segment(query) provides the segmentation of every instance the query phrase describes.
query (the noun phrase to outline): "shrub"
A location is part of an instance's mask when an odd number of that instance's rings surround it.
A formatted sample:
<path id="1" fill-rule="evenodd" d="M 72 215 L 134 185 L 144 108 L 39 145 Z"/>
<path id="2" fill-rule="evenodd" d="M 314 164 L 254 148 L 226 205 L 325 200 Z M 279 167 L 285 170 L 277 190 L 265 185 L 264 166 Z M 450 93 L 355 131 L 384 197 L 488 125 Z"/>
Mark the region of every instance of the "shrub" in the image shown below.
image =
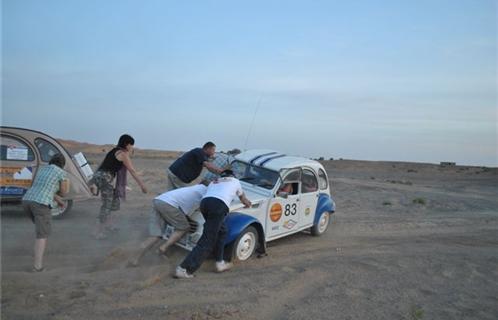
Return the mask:
<path id="1" fill-rule="evenodd" d="M 415 204 L 425 205 L 426 204 L 426 200 L 422 198 L 416 198 L 411 201 Z"/>
<path id="2" fill-rule="evenodd" d="M 425 313 L 423 309 L 418 307 L 412 307 L 410 311 L 411 319 L 415 320 L 419 320 L 423 319 Z"/>

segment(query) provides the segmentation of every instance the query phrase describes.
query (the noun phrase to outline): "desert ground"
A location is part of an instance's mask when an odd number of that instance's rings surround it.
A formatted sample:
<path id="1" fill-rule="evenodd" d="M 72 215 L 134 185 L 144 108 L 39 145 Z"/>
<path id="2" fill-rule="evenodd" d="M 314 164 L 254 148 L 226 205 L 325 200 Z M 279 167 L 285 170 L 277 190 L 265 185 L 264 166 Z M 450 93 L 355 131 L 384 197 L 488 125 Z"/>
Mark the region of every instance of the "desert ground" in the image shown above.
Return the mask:
<path id="1" fill-rule="evenodd" d="M 172 278 L 173 270 L 187 253 L 179 247 L 171 248 L 167 257 L 160 257 L 152 250 L 137 268 L 126 267 L 128 258 L 146 237 L 151 199 L 165 188 L 165 171 L 174 156 L 151 152 L 136 153 L 134 162 L 149 188 L 149 194 L 141 194 L 137 185 L 129 177 L 130 191 L 121 211 L 115 215 L 120 230 L 105 240 L 95 240 L 92 234 L 100 204 L 98 197 L 75 203 L 71 212 L 63 220 L 54 220 L 45 260 L 47 272 L 31 273 L 34 227 L 18 207 L 3 207 L 1 225 L 2 292 L 1 303 L 1 319 L 317 319 L 498 319 L 498 169 L 460 166 L 446 167 L 430 164 L 341 160 L 323 161 L 328 173 L 337 210 L 326 234 L 318 238 L 304 232 L 269 243 L 267 257 L 251 259 L 222 274 L 214 274 L 214 260 L 207 261 L 192 280 L 177 280 Z M 100 162 L 104 153 L 92 148 L 87 155 L 94 165 Z"/>

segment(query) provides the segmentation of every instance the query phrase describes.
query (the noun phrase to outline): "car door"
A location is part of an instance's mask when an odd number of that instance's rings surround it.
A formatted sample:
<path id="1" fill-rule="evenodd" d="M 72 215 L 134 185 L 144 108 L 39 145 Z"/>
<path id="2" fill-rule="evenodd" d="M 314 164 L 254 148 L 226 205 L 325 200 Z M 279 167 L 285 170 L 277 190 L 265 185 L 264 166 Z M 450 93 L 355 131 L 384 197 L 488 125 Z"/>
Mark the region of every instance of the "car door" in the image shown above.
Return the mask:
<path id="1" fill-rule="evenodd" d="M 301 176 L 301 183 L 300 206 L 300 227 L 308 226 L 313 224 L 319 193 L 318 179 L 314 171 L 308 168 L 303 168 Z"/>
<path id="2" fill-rule="evenodd" d="M 300 169 L 295 169 L 286 173 L 279 186 L 278 187 L 275 197 L 271 199 L 268 208 L 268 216 L 266 226 L 266 235 L 269 239 L 278 237 L 297 230 L 299 222 L 300 198 L 299 192 L 300 184 Z M 287 191 L 281 191 L 286 187 Z"/>
<path id="3" fill-rule="evenodd" d="M 2 132 L 0 139 L 0 157 L 1 161 L 0 174 L 0 193 L 3 200 L 20 200 L 32 183 L 32 180 L 35 175 L 38 164 L 37 158 L 33 146 L 26 140 L 16 135 Z"/>

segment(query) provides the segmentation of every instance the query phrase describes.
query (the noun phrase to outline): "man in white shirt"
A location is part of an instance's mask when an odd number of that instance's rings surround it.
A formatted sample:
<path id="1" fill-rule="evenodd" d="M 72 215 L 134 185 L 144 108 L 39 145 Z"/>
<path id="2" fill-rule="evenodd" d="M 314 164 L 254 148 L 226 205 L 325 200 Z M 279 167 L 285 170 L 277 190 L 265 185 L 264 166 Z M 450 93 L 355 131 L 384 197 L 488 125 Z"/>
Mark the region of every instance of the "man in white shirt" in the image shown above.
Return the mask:
<path id="1" fill-rule="evenodd" d="M 167 223 L 175 228 L 175 230 L 164 244 L 159 247 L 159 252 L 164 254 L 168 248 L 182 238 L 190 228 L 190 222 L 188 218 L 198 207 L 207 190 L 206 186 L 202 184 L 176 189 L 166 192 L 156 197 L 153 201 L 153 207 L 150 218 L 149 229 L 149 238 L 141 244 L 139 252 L 128 262 L 132 266 L 137 266 L 143 255 L 159 241 L 162 240 L 162 236 Z"/>
<path id="2" fill-rule="evenodd" d="M 193 278 L 193 274 L 201 265 L 214 248 L 214 253 L 216 261 L 216 268 L 217 272 L 224 272 L 232 267 L 232 263 L 225 263 L 223 259 L 224 251 L 224 242 L 226 237 L 227 231 L 224 220 L 229 211 L 230 204 L 237 196 L 247 209 L 251 207 L 251 203 L 245 196 L 240 183 L 233 175 L 232 170 L 224 170 L 219 179 L 210 183 L 204 196 L 200 204 L 200 209 L 205 221 L 202 235 L 197 244 L 181 264 L 176 268 L 175 278 Z"/>

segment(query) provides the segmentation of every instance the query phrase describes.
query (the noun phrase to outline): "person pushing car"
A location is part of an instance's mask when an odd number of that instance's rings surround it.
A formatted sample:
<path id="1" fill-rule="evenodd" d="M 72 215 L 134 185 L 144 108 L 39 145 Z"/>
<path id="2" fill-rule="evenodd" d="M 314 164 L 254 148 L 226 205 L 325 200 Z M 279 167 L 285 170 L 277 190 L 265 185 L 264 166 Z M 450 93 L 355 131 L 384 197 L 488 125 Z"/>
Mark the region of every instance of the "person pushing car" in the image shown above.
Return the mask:
<path id="1" fill-rule="evenodd" d="M 210 253 L 214 250 L 216 271 L 221 272 L 228 270 L 234 265 L 231 263 L 227 263 L 223 260 L 224 252 L 224 243 L 227 233 L 227 229 L 224 222 L 225 216 L 228 214 L 231 203 L 237 196 L 247 209 L 252 205 L 243 192 L 239 179 L 235 178 L 232 170 L 224 170 L 221 174 L 219 179 L 210 183 L 205 194 L 202 199 L 200 205 L 200 209 L 205 221 L 202 234 L 197 244 L 180 265 L 176 268 L 175 277 L 184 279 L 193 278 L 193 274 L 201 265 Z"/>
<path id="2" fill-rule="evenodd" d="M 158 252 L 164 255 L 168 248 L 179 240 L 189 231 L 194 232 L 198 224 L 189 217 L 194 211 L 198 209 L 200 203 L 207 190 L 206 186 L 202 184 L 198 184 L 193 186 L 175 189 L 166 192 L 158 196 L 153 200 L 149 226 L 149 238 L 142 243 L 137 253 L 129 262 L 129 266 L 138 266 L 139 261 L 148 250 L 161 240 L 167 224 L 171 225 L 175 230 L 170 236 L 166 242 L 160 246 Z"/>
<path id="3" fill-rule="evenodd" d="M 187 152 L 173 162 L 167 171 L 167 175 L 170 187 L 172 189 L 189 186 L 193 181 L 199 177 L 204 167 L 211 172 L 219 175 L 225 168 L 219 168 L 209 162 L 209 158 L 215 154 L 216 150 L 216 145 L 212 142 L 206 142 L 202 148 L 195 148 Z"/>

